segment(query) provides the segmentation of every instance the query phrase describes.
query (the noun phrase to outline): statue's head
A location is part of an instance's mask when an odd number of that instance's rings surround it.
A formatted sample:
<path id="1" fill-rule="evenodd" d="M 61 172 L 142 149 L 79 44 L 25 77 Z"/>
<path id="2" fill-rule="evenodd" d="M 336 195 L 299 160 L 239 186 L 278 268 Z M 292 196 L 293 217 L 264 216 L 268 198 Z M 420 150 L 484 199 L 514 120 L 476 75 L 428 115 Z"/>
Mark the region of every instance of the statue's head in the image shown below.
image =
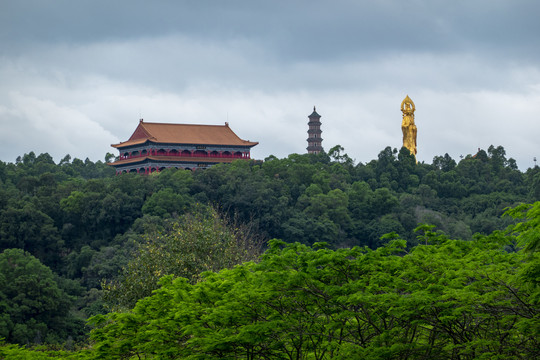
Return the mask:
<path id="1" fill-rule="evenodd" d="M 410 99 L 408 95 L 407 95 L 401 104 L 401 111 L 402 111 L 404 116 L 407 115 L 413 115 L 415 110 L 415 106 L 413 101 Z"/>

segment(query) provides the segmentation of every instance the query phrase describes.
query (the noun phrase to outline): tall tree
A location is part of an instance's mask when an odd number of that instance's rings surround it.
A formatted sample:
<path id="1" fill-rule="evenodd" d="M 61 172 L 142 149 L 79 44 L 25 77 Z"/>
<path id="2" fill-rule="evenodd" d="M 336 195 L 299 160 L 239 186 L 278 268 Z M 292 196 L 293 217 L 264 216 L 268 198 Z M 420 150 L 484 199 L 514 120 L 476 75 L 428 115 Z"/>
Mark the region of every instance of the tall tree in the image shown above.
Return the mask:
<path id="1" fill-rule="evenodd" d="M 73 299 L 60 288 L 52 271 L 33 256 L 20 249 L 7 249 L 0 254 L 0 337 L 4 337 L 9 342 L 22 344 L 48 342 L 58 342 L 66 340 L 68 336 L 78 337 L 82 331 L 82 321 L 74 319 L 69 312 Z"/>
<path id="2" fill-rule="evenodd" d="M 262 244 L 257 236 L 246 226 L 229 222 L 212 208 L 200 207 L 196 211 L 185 215 L 170 223 L 168 229 L 162 233 L 146 233 L 146 241 L 139 246 L 132 259 L 124 269 L 119 281 L 112 281 L 105 285 L 106 297 L 113 306 L 132 307 L 136 301 L 151 294 L 158 286 L 158 279 L 165 275 L 183 276 L 191 282 L 197 282 L 204 271 L 217 271 L 224 268 L 229 268 L 242 262 L 256 259 L 260 253 Z"/>

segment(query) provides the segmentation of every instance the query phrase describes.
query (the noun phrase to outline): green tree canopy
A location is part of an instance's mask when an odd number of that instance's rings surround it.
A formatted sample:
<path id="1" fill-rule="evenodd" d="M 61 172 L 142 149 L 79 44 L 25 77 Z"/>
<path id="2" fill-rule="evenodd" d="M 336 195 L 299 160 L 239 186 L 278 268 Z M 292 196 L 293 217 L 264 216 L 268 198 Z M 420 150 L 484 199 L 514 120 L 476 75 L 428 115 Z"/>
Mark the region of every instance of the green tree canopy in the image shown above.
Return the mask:
<path id="1" fill-rule="evenodd" d="M 69 311 L 73 299 L 59 287 L 51 270 L 32 255 L 20 249 L 7 249 L 0 254 L 0 336 L 13 343 L 25 344 L 30 343 L 53 342 L 64 340 L 69 336 L 78 337 L 82 324 L 71 317 Z"/>
<path id="2" fill-rule="evenodd" d="M 274 240 L 259 264 L 249 263 L 216 273 L 206 273 L 203 280 L 194 284 L 183 278 L 164 277 L 161 281 L 162 287 L 152 296 L 139 301 L 132 311 L 94 317 L 92 321 L 97 328 L 92 333 L 97 357 L 116 359 L 134 357 L 205 359 L 476 359 L 531 359 L 539 356 L 540 310 L 538 306 L 538 288 L 523 281 L 520 270 L 530 262 L 522 252 L 507 252 L 504 247 L 516 241 L 512 236 L 504 237 L 499 233 L 478 237 L 473 241 L 452 240 L 432 232 L 430 227 L 425 227 L 423 236 L 429 236 L 428 245 L 418 245 L 406 253 L 405 242 L 392 234 L 389 244 L 376 250 L 361 248 L 331 250 L 318 243 L 313 247 Z"/>
<path id="3" fill-rule="evenodd" d="M 136 301 L 146 296 L 151 295 L 152 291 L 158 288 L 158 280 L 165 275 L 183 276 L 193 283 L 197 282 L 200 278 L 200 274 L 205 271 L 216 271 L 234 266 L 243 262 L 256 259 L 260 253 L 262 244 L 260 240 L 247 226 L 231 223 L 217 213 L 216 209 L 199 206 L 192 212 L 170 222 L 167 229 L 162 232 L 145 234 L 145 240 L 136 251 L 132 259 L 123 270 L 120 281 L 111 281 L 105 286 L 107 299 L 113 306 L 132 307 Z"/>

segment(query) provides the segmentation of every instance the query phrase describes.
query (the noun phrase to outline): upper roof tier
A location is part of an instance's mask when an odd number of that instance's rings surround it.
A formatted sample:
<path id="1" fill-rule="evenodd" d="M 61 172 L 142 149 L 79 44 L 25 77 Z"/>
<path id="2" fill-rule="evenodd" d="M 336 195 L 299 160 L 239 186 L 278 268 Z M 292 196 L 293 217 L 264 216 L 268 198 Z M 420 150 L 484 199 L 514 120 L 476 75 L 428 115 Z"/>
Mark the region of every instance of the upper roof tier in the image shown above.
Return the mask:
<path id="1" fill-rule="evenodd" d="M 184 124 L 158 123 L 145 122 L 141 119 L 137 127 L 129 140 L 118 144 L 112 144 L 111 146 L 117 148 L 121 148 L 144 143 L 148 141 L 156 143 L 189 144 L 219 145 L 240 146 L 245 146 L 252 147 L 258 144 L 258 142 L 252 142 L 240 139 L 229 127 L 228 122 L 223 125 L 206 125 Z"/>
<path id="2" fill-rule="evenodd" d="M 307 117 L 309 118 L 321 118 L 321 117 L 316 111 L 316 109 L 314 105 L 312 114 Z"/>

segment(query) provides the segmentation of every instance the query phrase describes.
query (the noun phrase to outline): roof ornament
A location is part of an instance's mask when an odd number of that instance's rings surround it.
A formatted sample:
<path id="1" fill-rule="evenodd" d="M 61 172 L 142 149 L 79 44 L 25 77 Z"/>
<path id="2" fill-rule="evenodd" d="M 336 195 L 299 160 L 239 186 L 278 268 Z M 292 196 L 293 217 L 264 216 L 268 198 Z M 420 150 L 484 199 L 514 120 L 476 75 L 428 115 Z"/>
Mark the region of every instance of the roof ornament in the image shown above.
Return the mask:
<path id="1" fill-rule="evenodd" d="M 140 118 L 140 123 L 142 123 L 143 122 L 143 118 Z"/>

